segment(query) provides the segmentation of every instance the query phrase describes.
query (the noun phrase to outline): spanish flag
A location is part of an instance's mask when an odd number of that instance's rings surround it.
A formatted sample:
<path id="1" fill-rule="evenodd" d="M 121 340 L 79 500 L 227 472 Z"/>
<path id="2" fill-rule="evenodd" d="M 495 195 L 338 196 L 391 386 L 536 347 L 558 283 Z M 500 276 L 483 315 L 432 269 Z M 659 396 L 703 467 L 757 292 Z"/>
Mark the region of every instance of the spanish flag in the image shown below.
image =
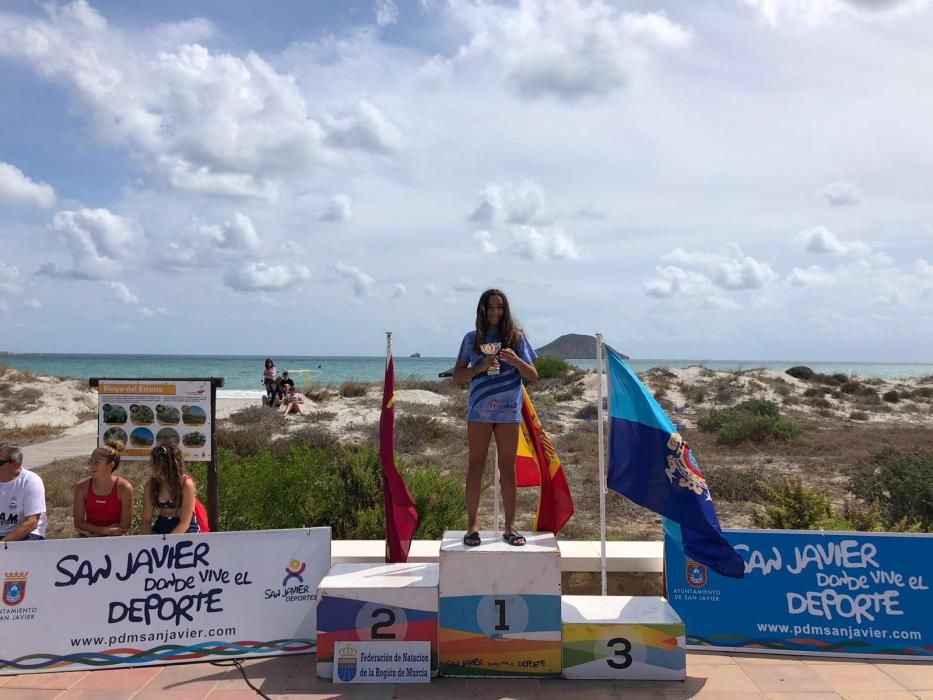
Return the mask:
<path id="1" fill-rule="evenodd" d="M 386 563 L 402 563 L 407 562 L 412 540 L 419 520 L 414 501 L 395 463 L 394 453 L 395 439 L 395 378 L 393 357 L 390 352 L 385 372 L 384 389 L 379 429 L 380 445 L 380 457 L 383 478 L 386 530 Z"/>
<path id="2" fill-rule="evenodd" d="M 522 421 L 516 460 L 516 478 L 518 487 L 533 486 L 540 486 L 539 504 L 534 525 L 534 531 L 550 531 L 556 535 L 574 513 L 574 507 L 569 487 L 559 459 L 550 440 L 543 429 L 526 389 L 523 387 Z"/>

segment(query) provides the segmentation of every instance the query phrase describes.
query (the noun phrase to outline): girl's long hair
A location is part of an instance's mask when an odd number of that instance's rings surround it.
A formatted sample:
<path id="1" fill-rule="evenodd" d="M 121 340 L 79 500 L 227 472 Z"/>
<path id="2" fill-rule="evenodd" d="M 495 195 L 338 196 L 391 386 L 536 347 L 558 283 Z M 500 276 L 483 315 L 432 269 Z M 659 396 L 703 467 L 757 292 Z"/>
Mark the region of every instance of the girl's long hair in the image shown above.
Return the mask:
<path id="1" fill-rule="evenodd" d="M 476 314 L 476 328 L 475 349 L 477 353 L 481 352 L 480 344 L 484 342 L 486 333 L 489 329 L 486 307 L 491 296 L 500 296 L 503 302 L 503 314 L 498 327 L 500 341 L 503 348 L 517 348 L 521 340 L 522 330 L 519 324 L 512 319 L 508 299 L 503 291 L 492 288 L 483 292 L 478 302 Z"/>
<path id="2" fill-rule="evenodd" d="M 176 445 L 157 445 L 151 451 L 151 461 L 158 476 L 154 474 L 150 479 L 149 484 L 150 496 L 154 506 L 158 506 L 158 500 L 161 482 L 165 484 L 171 496 L 172 501 L 177 509 L 181 507 L 182 491 L 182 483 L 185 473 L 183 457 L 180 448 Z"/>

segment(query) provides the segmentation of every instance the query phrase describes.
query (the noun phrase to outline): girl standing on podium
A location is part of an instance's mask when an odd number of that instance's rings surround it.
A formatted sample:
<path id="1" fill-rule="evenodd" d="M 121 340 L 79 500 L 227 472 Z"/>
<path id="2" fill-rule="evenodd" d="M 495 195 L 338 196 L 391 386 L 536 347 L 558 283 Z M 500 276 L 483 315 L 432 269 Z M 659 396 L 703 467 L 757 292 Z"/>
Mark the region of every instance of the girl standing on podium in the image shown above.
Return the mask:
<path id="1" fill-rule="evenodd" d="M 466 483 L 468 522 L 464 545 L 477 547 L 481 542 L 476 522 L 481 494 L 482 481 L 491 437 L 495 435 L 505 519 L 504 540 L 515 547 L 526 544 L 525 538 L 515 530 L 516 492 L 515 462 L 522 419 L 522 379 L 529 382 L 537 380 L 536 354 L 517 323 L 512 319 L 507 296 L 499 289 L 487 289 L 481 296 L 477 305 L 475 328 L 464 336 L 451 380 L 457 383 L 470 383 L 467 419 L 468 427 L 469 462 Z"/>

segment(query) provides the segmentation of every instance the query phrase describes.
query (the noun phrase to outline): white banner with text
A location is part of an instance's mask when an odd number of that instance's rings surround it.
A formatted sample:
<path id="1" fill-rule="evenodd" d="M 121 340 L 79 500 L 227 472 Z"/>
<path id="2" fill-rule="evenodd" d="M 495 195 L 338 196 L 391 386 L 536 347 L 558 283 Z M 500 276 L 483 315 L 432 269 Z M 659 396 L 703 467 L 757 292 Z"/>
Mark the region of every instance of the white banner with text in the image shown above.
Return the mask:
<path id="1" fill-rule="evenodd" d="M 0 674 L 94 669 L 294 653 L 309 653 L 316 649 L 317 586 L 330 568 L 330 528 L 61 540 L 9 543 L 0 554 L 3 581 L 0 605 Z"/>

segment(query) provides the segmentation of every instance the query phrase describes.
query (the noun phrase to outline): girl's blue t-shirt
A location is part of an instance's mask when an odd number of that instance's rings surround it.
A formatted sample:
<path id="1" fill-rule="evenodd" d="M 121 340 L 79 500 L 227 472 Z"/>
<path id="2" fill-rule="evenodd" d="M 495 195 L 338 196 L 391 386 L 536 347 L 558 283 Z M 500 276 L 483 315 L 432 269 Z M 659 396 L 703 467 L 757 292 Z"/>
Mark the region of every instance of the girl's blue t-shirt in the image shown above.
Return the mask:
<path id="1" fill-rule="evenodd" d="M 521 423 L 522 387 L 521 375 L 515 367 L 504 361 L 500 361 L 500 374 L 492 376 L 483 373 L 471 379 L 468 405 L 467 420 L 471 422 L 494 423 Z M 484 358 L 483 354 L 475 350 L 476 330 L 467 333 L 464 337 L 457 358 L 473 366 L 479 364 Z M 522 335 L 520 342 L 514 350 L 519 357 L 527 362 L 532 363 L 538 357 L 524 335 Z M 492 329 L 486 332 L 484 342 L 499 342 L 498 330 Z"/>

